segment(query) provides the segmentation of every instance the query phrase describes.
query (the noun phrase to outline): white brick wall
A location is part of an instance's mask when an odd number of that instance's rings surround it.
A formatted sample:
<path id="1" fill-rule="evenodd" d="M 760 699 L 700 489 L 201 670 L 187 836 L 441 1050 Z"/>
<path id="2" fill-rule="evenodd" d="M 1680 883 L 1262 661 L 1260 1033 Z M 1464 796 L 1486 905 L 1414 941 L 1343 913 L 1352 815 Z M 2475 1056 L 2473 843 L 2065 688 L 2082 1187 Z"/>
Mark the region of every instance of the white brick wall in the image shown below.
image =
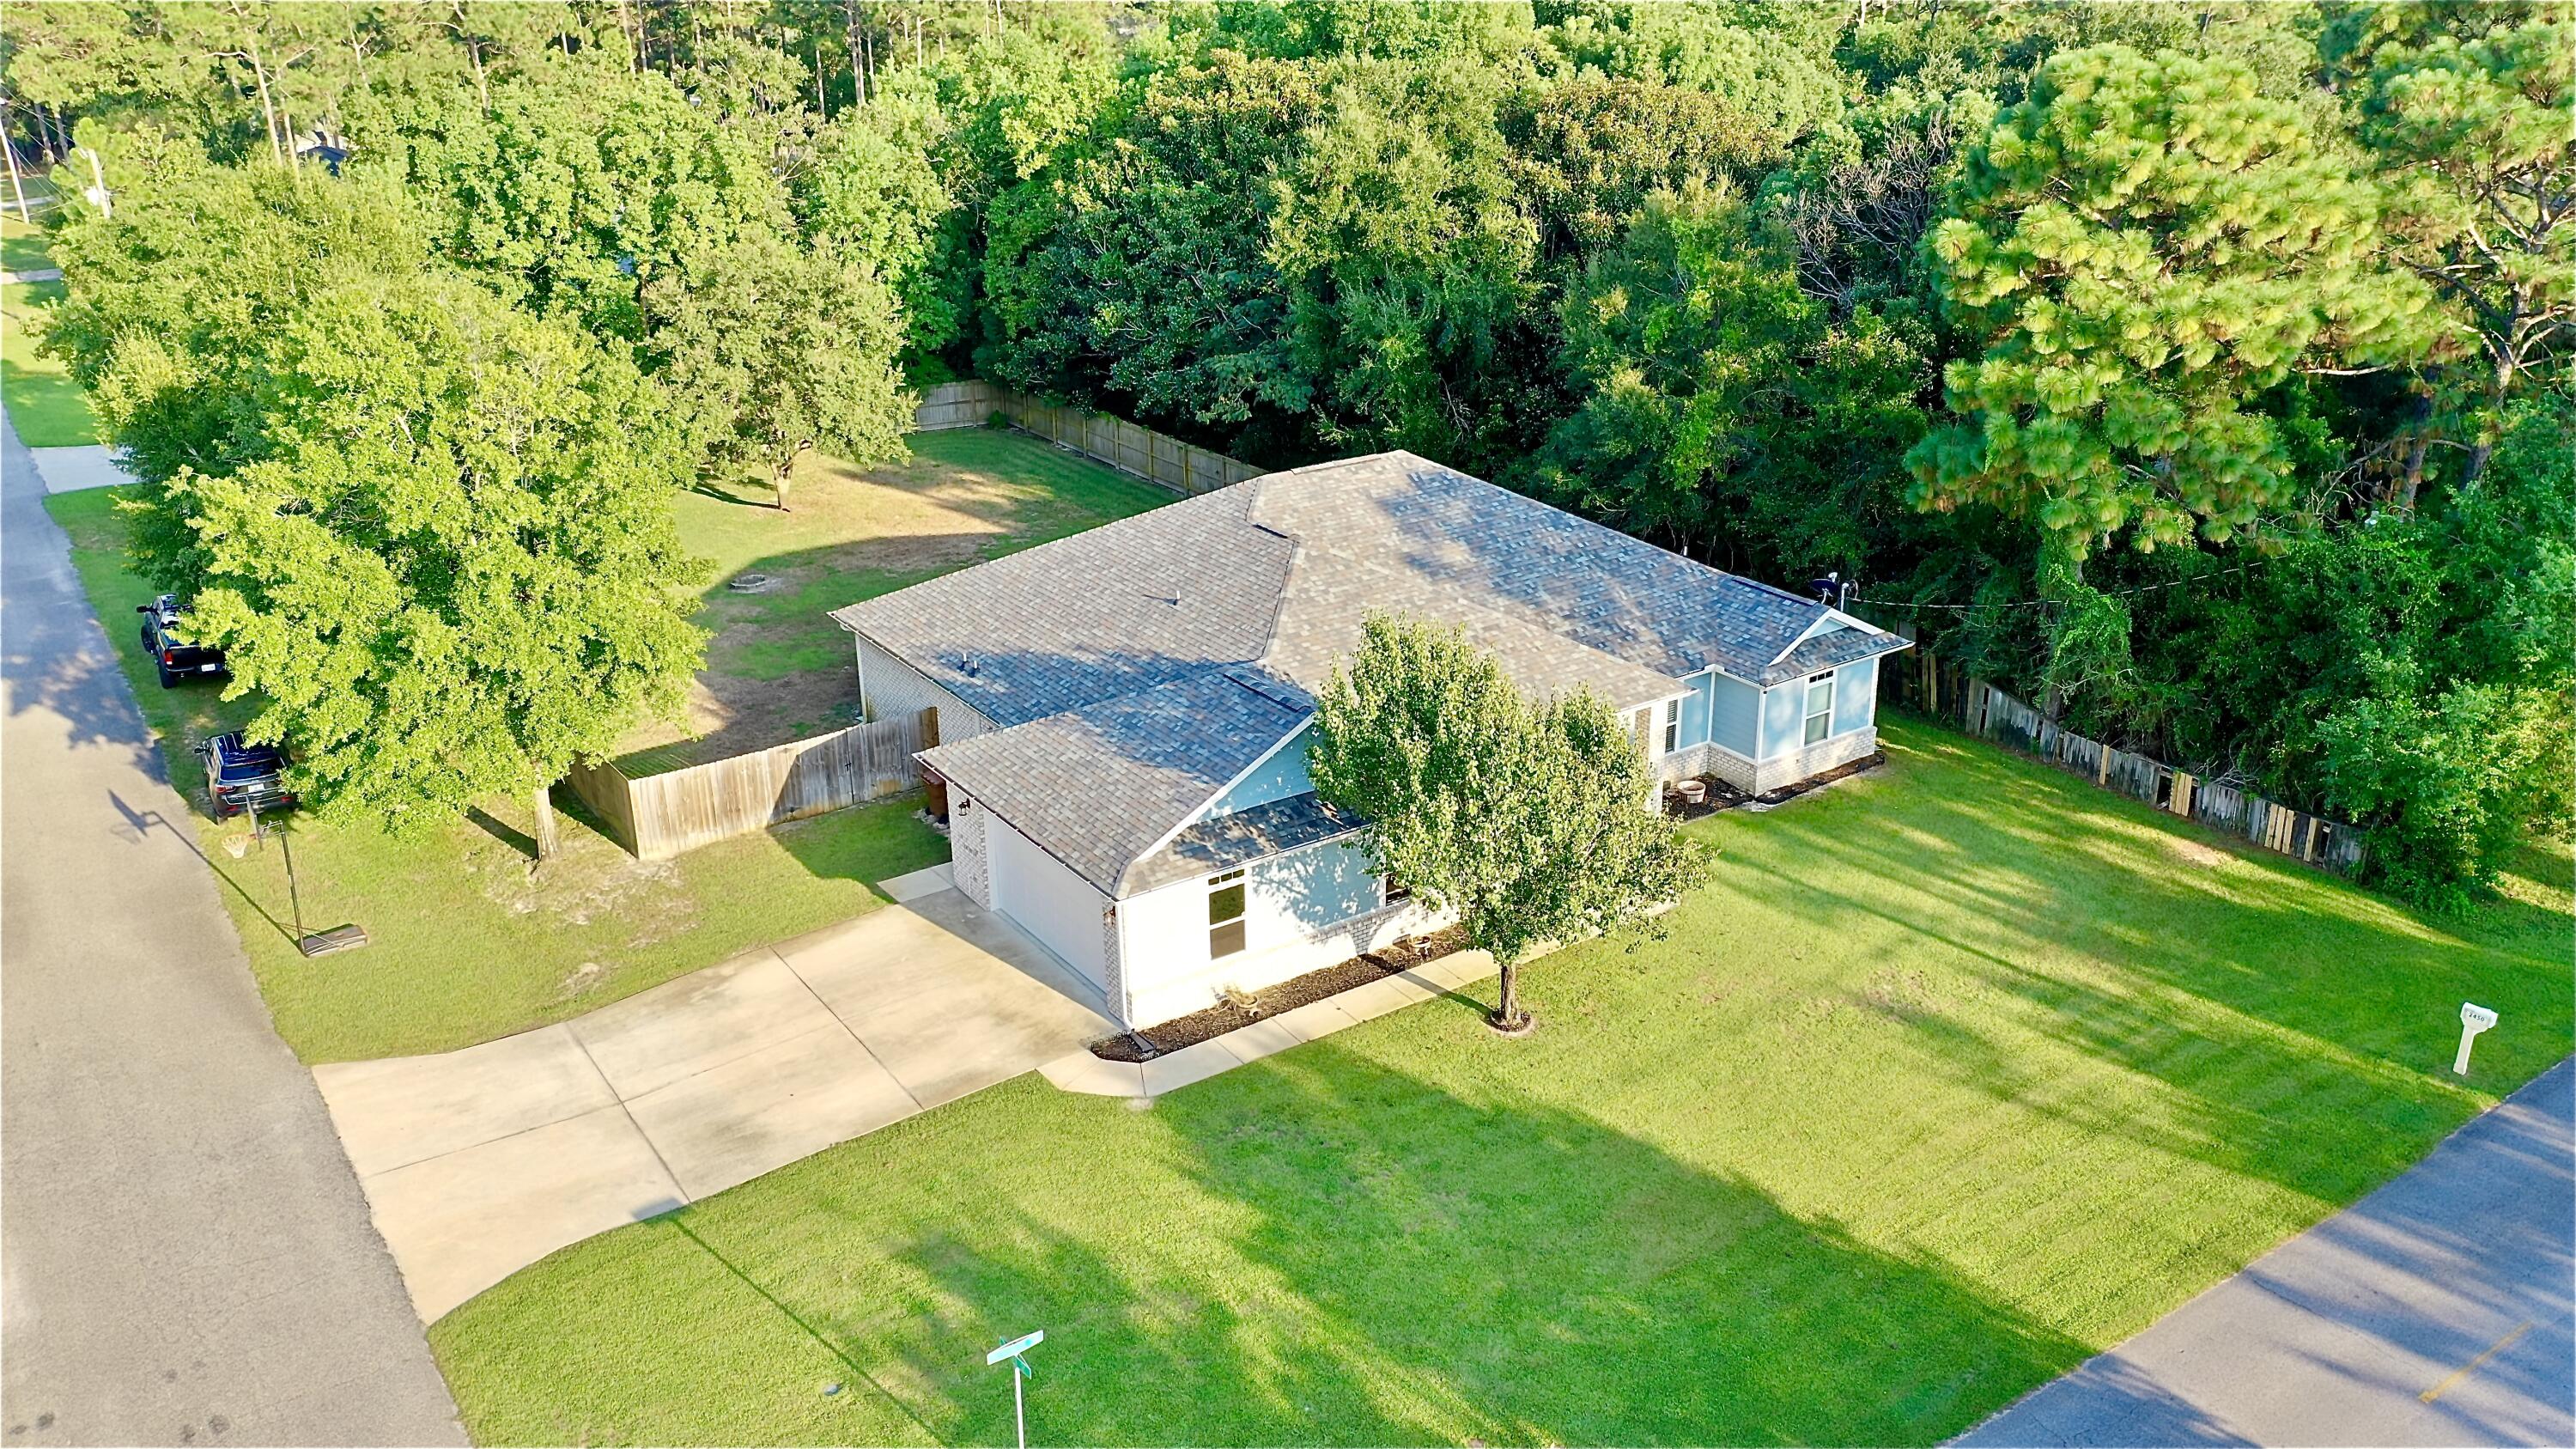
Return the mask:
<path id="1" fill-rule="evenodd" d="M 1694 746 L 1664 757 L 1660 765 L 1660 776 L 1666 783 L 1705 775 L 1716 777 L 1747 793 L 1762 794 L 1864 757 L 1877 749 L 1875 728 L 1871 725 L 1756 765 L 1714 745 Z"/>

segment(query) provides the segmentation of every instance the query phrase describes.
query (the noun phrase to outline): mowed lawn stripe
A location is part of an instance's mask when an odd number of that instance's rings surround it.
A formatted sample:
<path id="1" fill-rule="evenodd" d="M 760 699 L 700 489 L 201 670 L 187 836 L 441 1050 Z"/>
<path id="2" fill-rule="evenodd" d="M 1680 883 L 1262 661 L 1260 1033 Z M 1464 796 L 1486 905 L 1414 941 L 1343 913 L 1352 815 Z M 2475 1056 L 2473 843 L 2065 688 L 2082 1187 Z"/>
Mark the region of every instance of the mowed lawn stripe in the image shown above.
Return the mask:
<path id="1" fill-rule="evenodd" d="M 1008 1442 L 1009 1386 L 980 1360 L 992 1343 L 1043 1326 L 1030 1402 L 1032 1439 L 1102 1443 L 1935 1442 L 2133 1331 L 2419 1157 L 2450 1129 L 2570 1050 L 2564 855 L 2536 851 L 2513 896 L 2456 921 L 2426 920 L 2334 880 L 1931 727 L 1890 721 L 1888 769 L 1768 814 L 1728 813 L 1691 827 L 1720 852 L 1714 882 L 1666 919 L 1662 940 L 1585 944 L 1532 967 L 1535 1038 L 1497 1041 L 1469 1002 L 1440 998 L 1170 1095 L 1143 1112 L 1021 1079 L 536 1264 L 435 1324 L 431 1337 L 477 1438 L 696 1443 Z M 2467 1084 L 2447 1073 L 2458 1000 L 2472 995 L 2505 1013 Z"/>

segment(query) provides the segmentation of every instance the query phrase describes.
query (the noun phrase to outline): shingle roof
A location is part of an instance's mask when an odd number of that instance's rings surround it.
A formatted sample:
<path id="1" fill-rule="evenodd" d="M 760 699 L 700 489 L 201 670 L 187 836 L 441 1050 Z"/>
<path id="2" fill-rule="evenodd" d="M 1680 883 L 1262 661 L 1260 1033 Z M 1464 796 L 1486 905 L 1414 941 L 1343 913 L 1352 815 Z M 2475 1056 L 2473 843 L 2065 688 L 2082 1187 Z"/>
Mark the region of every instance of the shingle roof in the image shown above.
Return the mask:
<path id="1" fill-rule="evenodd" d="M 1291 541 L 1246 519 L 1249 496 L 1237 485 L 1118 521 L 837 610 L 832 616 L 941 684 L 1000 727 L 1019 724 L 1188 677 L 1215 665 L 1256 661 L 1265 649 L 1292 554 Z"/>
<path id="2" fill-rule="evenodd" d="M 1224 870 L 1356 832 L 1365 822 L 1310 792 L 1265 803 L 1189 825 L 1156 850 L 1134 862 L 1123 875 L 1122 888 L 1128 895 Z"/>
<path id="3" fill-rule="evenodd" d="M 934 679 L 1001 728 L 923 757 L 1113 896 L 1133 891 L 1131 863 L 1302 720 L 1244 683 L 1316 690 L 1357 643 L 1367 613 L 1389 609 L 1454 624 L 1499 658 L 1521 687 L 1541 695 L 1588 685 L 1621 707 L 1673 696 L 1680 679 L 1710 666 L 1761 686 L 1906 647 L 1896 635 L 1846 626 L 1822 604 L 1706 566 L 1408 453 L 1392 452 L 1263 476 L 836 611 L 833 617 Z"/>
<path id="4" fill-rule="evenodd" d="M 1304 721 L 1313 701 L 1293 684 L 1248 667 L 1216 667 L 1145 690 L 923 751 L 920 758 L 943 778 L 1002 817 L 1085 879 L 1114 897 L 1130 894 L 1121 879 L 1136 859 Z"/>

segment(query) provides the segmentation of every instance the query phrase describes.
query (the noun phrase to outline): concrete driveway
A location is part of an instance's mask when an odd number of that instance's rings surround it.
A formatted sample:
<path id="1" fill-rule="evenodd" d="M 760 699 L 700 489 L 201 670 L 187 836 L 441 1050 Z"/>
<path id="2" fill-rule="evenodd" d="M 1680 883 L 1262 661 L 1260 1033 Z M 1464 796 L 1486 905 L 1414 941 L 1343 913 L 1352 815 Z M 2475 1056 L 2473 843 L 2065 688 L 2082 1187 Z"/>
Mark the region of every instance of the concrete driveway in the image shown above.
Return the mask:
<path id="1" fill-rule="evenodd" d="M 420 1317 L 426 1323 L 553 1249 L 668 1210 L 1033 1068 L 1113 1030 L 1093 991 L 1011 924 L 946 888 L 799 939 L 760 949 L 558 1025 L 441 1055 L 318 1066 L 313 1073 Z"/>

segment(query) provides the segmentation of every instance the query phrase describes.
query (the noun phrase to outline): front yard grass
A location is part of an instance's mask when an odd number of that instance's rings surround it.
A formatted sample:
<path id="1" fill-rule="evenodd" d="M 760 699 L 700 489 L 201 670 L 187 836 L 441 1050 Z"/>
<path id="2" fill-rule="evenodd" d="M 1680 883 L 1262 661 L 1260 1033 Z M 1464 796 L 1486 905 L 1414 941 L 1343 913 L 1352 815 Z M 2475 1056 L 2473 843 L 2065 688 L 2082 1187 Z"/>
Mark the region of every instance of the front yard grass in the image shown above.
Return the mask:
<path id="1" fill-rule="evenodd" d="M 1499 1041 L 1469 1001 L 1435 1000 L 1181 1091 L 1142 1111 L 1022 1078 L 535 1264 L 434 1324 L 430 1338 L 479 1442 L 1009 1443 L 1010 1387 L 981 1355 L 1002 1339 L 1044 1327 L 1028 1404 L 1033 1441 L 1098 1443 L 1934 1443 L 2119 1340 L 2416 1160 L 2452 1129 L 2570 1050 L 2569 857 L 2537 850 L 2512 896 L 2462 920 L 2432 920 L 2020 758 L 1919 723 L 1888 722 L 1886 769 L 1762 815 L 1732 811 L 1691 827 L 1720 851 L 1715 877 L 1647 944 L 1589 943 L 1531 967 L 1535 1038 Z M 2447 1072 L 2463 998 L 2501 1010 L 2465 1084 Z"/>
<path id="2" fill-rule="evenodd" d="M 1175 496 L 1016 431 L 965 429 L 913 435 L 909 461 L 869 469 L 814 454 L 801 459 L 786 513 L 774 508 L 764 482 L 710 483 L 681 498 L 677 516 L 684 546 L 711 565 L 697 622 L 713 635 L 684 725 L 649 724 L 630 737 L 618 765 L 631 776 L 651 774 L 843 728 L 854 720 L 860 698 L 851 637 L 828 617 L 830 611 L 987 559 L 1172 502 Z M 763 574 L 772 582 L 762 593 L 734 592 L 727 582 L 745 573 Z"/>
<path id="3" fill-rule="evenodd" d="M 0 284 L 0 396 L 21 439 L 29 447 L 84 446 L 98 441 L 87 397 L 60 360 L 38 354 L 43 309 L 64 296 L 64 284 L 58 281 Z"/>
<path id="4" fill-rule="evenodd" d="M 400 839 L 362 828 L 326 828 L 297 816 L 290 841 L 253 842 L 247 827 L 191 816 L 165 823 L 209 859 L 281 1036 L 309 1063 L 448 1050 L 573 1016 L 763 943 L 865 913 L 885 902 L 872 883 L 947 859 L 947 843 L 914 818 L 919 796 L 908 796 L 719 843 L 662 863 L 637 862 L 577 816 L 560 810 L 564 855 L 532 878 L 527 802 L 491 801 L 471 819 Z M 51 496 L 46 506 L 72 539 L 74 562 L 183 797 L 203 809 L 203 773 L 190 743 L 246 722 L 251 701 L 222 702 L 213 682 L 162 690 L 134 637 L 135 607 L 154 591 L 124 567 L 120 488 Z M 308 960 L 295 949 L 286 855 L 291 848 L 306 930 L 355 921 L 373 941 L 360 952 Z"/>

